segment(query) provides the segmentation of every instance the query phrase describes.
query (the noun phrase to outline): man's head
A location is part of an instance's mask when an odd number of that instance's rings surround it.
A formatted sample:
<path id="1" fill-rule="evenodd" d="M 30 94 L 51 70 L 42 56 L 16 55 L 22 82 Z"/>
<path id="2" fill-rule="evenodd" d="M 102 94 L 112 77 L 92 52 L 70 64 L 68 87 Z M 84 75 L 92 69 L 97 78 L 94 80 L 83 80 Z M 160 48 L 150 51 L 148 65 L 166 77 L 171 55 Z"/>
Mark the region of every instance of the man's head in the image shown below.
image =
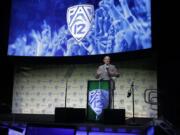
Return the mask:
<path id="1" fill-rule="evenodd" d="M 104 64 L 110 64 L 110 57 L 109 56 L 105 56 L 103 60 Z"/>

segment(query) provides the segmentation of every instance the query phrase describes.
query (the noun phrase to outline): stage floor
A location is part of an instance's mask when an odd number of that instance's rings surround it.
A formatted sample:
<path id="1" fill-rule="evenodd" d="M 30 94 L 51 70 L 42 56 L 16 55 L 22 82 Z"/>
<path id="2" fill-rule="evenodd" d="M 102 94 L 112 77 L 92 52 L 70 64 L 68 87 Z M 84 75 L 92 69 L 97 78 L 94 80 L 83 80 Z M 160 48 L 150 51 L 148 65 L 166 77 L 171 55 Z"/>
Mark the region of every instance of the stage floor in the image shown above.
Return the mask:
<path id="1" fill-rule="evenodd" d="M 135 120 L 136 124 L 132 124 L 132 120 L 131 118 L 127 118 L 125 124 L 121 125 L 115 124 L 106 124 L 99 122 L 91 122 L 73 123 L 72 122 L 70 123 L 65 122 L 61 123 L 58 123 L 54 121 L 54 115 L 42 115 L 22 114 L 6 114 L 2 115 L 1 113 L 0 118 L 1 125 L 3 125 L 9 127 L 16 130 L 19 128 L 20 129 L 26 129 L 27 127 L 31 127 L 35 128 L 39 127 L 54 128 L 59 128 L 74 129 L 76 133 L 74 134 L 77 135 L 84 135 L 88 134 L 90 135 L 90 133 L 93 135 L 101 135 L 105 134 L 106 135 L 108 132 L 108 135 L 146 135 L 147 133 L 147 131 L 150 127 L 150 122 L 153 120 L 150 118 L 136 118 Z M 92 134 L 95 133 L 97 134 Z M 64 135 L 66 134 L 61 134 Z"/>

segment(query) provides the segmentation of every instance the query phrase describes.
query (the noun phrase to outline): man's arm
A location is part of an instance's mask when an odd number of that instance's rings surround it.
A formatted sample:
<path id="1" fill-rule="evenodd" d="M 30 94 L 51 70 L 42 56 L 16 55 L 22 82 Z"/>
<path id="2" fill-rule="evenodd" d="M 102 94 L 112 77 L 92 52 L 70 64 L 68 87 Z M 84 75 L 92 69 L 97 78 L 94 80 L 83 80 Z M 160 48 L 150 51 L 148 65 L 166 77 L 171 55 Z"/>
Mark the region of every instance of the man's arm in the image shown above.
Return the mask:
<path id="1" fill-rule="evenodd" d="M 95 75 L 96 79 L 100 79 L 99 78 L 102 72 L 101 67 L 99 66 L 96 72 L 96 77 Z"/>

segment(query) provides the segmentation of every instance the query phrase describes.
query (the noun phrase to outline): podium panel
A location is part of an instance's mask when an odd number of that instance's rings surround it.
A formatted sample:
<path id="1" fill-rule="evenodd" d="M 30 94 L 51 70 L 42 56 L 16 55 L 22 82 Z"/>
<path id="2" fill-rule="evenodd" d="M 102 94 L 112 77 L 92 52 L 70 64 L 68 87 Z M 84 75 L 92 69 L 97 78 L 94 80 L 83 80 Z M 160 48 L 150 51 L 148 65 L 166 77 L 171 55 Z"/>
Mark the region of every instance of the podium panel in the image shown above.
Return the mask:
<path id="1" fill-rule="evenodd" d="M 104 112 L 103 116 L 104 116 L 103 122 L 105 123 L 103 124 L 115 124 L 124 125 L 125 123 L 125 109 L 105 109 Z"/>
<path id="2" fill-rule="evenodd" d="M 107 80 L 89 80 L 88 82 L 87 99 L 87 120 L 90 121 L 98 121 L 102 120 L 103 112 L 104 109 L 108 109 L 110 106 L 110 82 Z"/>

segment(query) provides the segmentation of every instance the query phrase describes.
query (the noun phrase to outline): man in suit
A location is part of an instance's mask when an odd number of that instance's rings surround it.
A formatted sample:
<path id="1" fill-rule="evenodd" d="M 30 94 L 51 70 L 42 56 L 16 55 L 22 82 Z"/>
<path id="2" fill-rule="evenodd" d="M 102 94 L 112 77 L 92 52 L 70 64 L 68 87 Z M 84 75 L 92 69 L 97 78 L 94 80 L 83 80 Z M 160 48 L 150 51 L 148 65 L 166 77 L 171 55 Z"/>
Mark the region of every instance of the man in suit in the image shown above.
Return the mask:
<path id="1" fill-rule="evenodd" d="M 98 67 L 97 71 L 96 72 L 96 78 L 102 80 L 109 80 L 110 82 L 110 108 L 113 109 L 114 107 L 114 99 L 113 101 L 114 97 L 115 84 L 115 80 L 113 80 L 117 77 L 119 77 L 119 73 L 116 67 L 115 66 L 110 64 L 110 58 L 109 56 L 105 56 L 103 60 L 104 64 Z"/>

